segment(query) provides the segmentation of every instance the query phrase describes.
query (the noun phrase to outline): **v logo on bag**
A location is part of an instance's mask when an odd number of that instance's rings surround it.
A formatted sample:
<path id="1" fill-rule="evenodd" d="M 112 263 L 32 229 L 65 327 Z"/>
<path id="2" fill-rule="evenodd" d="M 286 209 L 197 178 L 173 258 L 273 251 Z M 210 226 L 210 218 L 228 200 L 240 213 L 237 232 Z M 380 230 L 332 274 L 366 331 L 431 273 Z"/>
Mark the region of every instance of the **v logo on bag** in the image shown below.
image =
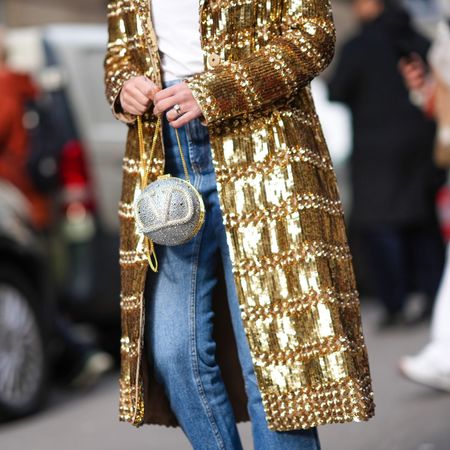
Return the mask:
<path id="1" fill-rule="evenodd" d="M 165 228 L 184 224 L 190 221 L 194 213 L 194 209 L 192 199 L 182 188 L 172 187 L 169 189 L 163 189 L 157 192 L 152 192 L 144 201 L 148 202 L 148 206 L 151 212 L 153 217 L 149 217 L 146 226 L 142 227 L 144 232 L 154 232 Z M 143 201 L 141 201 L 139 207 L 142 205 Z"/>

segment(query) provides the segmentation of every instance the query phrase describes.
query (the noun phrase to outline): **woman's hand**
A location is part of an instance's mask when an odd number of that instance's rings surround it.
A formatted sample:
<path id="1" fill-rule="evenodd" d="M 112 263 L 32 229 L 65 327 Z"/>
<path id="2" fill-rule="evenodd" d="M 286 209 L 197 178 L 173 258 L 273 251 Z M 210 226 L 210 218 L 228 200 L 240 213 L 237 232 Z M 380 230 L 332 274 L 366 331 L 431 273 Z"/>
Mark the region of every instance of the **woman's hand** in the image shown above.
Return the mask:
<path id="1" fill-rule="evenodd" d="M 145 76 L 140 76 L 138 77 L 133 77 L 125 82 L 120 93 L 120 102 L 123 110 L 127 113 L 135 115 L 143 115 L 149 108 L 154 99 L 154 95 L 160 90 L 157 85 Z"/>
<path id="2" fill-rule="evenodd" d="M 403 77 L 408 90 L 419 90 L 423 89 L 426 83 L 426 67 L 424 62 L 420 56 L 414 53 L 413 53 L 410 58 L 402 58 L 399 63 L 399 68 L 401 73 Z"/>
<path id="3" fill-rule="evenodd" d="M 186 83 L 182 82 L 162 90 L 155 94 L 154 99 L 154 114 L 158 115 L 166 112 L 166 116 L 170 125 L 175 128 L 179 128 L 191 121 L 202 116 L 202 112 L 190 89 Z M 179 105 L 179 112 L 172 108 L 176 105 Z"/>
<path id="4" fill-rule="evenodd" d="M 405 84 L 410 93 L 410 99 L 412 104 L 423 110 L 427 114 L 431 115 L 433 114 L 431 101 L 434 95 L 435 84 L 431 77 L 427 73 L 427 69 L 425 63 L 419 55 L 414 53 L 408 58 L 402 58 L 399 63 L 399 69 Z"/>

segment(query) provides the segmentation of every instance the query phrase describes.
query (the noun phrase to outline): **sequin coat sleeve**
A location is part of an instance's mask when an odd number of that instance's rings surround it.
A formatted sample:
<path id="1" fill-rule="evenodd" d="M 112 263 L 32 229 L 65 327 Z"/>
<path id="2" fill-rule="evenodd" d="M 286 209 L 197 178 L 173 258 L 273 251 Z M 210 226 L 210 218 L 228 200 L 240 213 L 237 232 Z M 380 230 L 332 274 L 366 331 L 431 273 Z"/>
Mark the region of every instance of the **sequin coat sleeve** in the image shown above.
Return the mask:
<path id="1" fill-rule="evenodd" d="M 250 55 L 234 60 L 229 60 L 220 65 L 190 79 L 189 85 L 202 109 L 207 122 L 211 122 L 230 118 L 255 111 L 274 107 L 291 98 L 304 86 L 319 74 L 330 62 L 334 53 L 335 31 L 331 10 L 327 1 L 297 1 L 283 2 L 279 10 L 278 35 L 269 40 L 270 34 L 263 28 L 271 24 L 260 24 L 262 40 L 254 42 L 254 52 Z M 257 10 L 253 14 L 257 17 Z"/>
<path id="2" fill-rule="evenodd" d="M 199 0 L 200 28 L 206 71 L 186 79 L 204 114 L 209 134 L 222 215 L 225 226 L 242 318 L 269 427 L 279 431 L 306 428 L 328 423 L 367 420 L 375 413 L 367 354 L 361 323 L 359 301 L 335 174 L 308 84 L 329 62 L 334 52 L 334 28 L 329 0 Z M 164 395 L 155 392 L 156 383 L 144 361 L 143 345 L 145 309 L 143 294 L 147 269 L 144 242 L 133 220 L 133 203 L 141 191 L 136 127 L 129 116 L 121 116 L 116 100 L 124 81 L 135 75 L 145 75 L 160 86 L 161 76 L 159 56 L 149 0 L 118 0 L 109 5 L 110 39 L 105 65 L 107 96 L 117 117 L 129 123 L 129 133 L 123 166 L 123 187 L 119 210 L 121 229 L 120 247 L 122 327 L 120 394 L 120 418 L 133 424 L 152 423 L 174 424 L 173 415 L 161 415 Z M 164 172 L 164 148 L 160 139 L 155 152 L 150 181 Z M 147 113 L 143 118 L 147 152 L 155 130 L 155 117 Z"/>

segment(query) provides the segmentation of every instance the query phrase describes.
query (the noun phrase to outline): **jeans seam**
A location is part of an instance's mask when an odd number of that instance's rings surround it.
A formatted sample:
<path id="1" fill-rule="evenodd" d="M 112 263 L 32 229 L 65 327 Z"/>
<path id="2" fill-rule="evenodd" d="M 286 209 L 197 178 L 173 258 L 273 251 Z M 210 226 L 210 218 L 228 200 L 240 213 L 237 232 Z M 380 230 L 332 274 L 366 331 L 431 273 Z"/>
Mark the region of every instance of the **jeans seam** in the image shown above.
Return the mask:
<path id="1" fill-rule="evenodd" d="M 196 307 L 197 277 L 198 261 L 201 242 L 203 235 L 203 227 L 196 240 L 194 255 L 192 259 L 192 269 L 190 304 L 190 344 L 191 362 L 194 378 L 199 394 L 202 403 L 209 421 L 218 446 L 222 450 L 226 450 L 225 448 L 224 441 L 217 424 L 212 410 L 209 405 L 201 378 L 199 369 L 197 348 L 196 327 Z M 197 179 L 194 183 L 198 189 L 201 187 L 201 177 L 196 177 Z"/>
<path id="2" fill-rule="evenodd" d="M 186 138 L 188 145 L 188 153 L 189 159 L 191 166 L 194 175 L 198 175 L 201 176 L 200 169 L 200 168 L 193 157 L 193 151 L 194 145 L 192 140 L 191 127 L 191 122 L 189 122 L 185 127 L 186 134 Z"/>

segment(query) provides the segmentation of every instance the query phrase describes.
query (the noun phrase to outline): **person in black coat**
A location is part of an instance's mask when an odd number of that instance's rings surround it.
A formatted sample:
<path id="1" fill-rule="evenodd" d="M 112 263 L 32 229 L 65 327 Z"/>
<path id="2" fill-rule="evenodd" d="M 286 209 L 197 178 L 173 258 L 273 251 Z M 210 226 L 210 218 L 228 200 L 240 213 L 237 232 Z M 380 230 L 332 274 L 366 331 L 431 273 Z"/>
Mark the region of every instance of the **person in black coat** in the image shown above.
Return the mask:
<path id="1" fill-rule="evenodd" d="M 407 295 L 412 289 L 427 294 L 430 309 L 440 280 L 444 258 L 444 248 L 436 217 L 435 206 L 436 192 L 445 181 L 445 174 L 433 165 L 432 158 L 435 124 L 412 104 L 398 68 L 401 58 L 414 58 L 416 54 L 424 59 L 430 43 L 412 28 L 408 14 L 402 9 L 390 6 L 381 0 L 354 0 L 353 7 L 362 24 L 360 32 L 343 47 L 333 76 L 329 84 L 330 100 L 346 103 L 352 112 L 353 132 L 353 150 L 351 158 L 351 176 L 353 200 L 350 222 L 352 228 L 361 238 L 378 293 L 386 312 L 381 325 L 393 325 L 403 320 L 403 312 Z"/>

